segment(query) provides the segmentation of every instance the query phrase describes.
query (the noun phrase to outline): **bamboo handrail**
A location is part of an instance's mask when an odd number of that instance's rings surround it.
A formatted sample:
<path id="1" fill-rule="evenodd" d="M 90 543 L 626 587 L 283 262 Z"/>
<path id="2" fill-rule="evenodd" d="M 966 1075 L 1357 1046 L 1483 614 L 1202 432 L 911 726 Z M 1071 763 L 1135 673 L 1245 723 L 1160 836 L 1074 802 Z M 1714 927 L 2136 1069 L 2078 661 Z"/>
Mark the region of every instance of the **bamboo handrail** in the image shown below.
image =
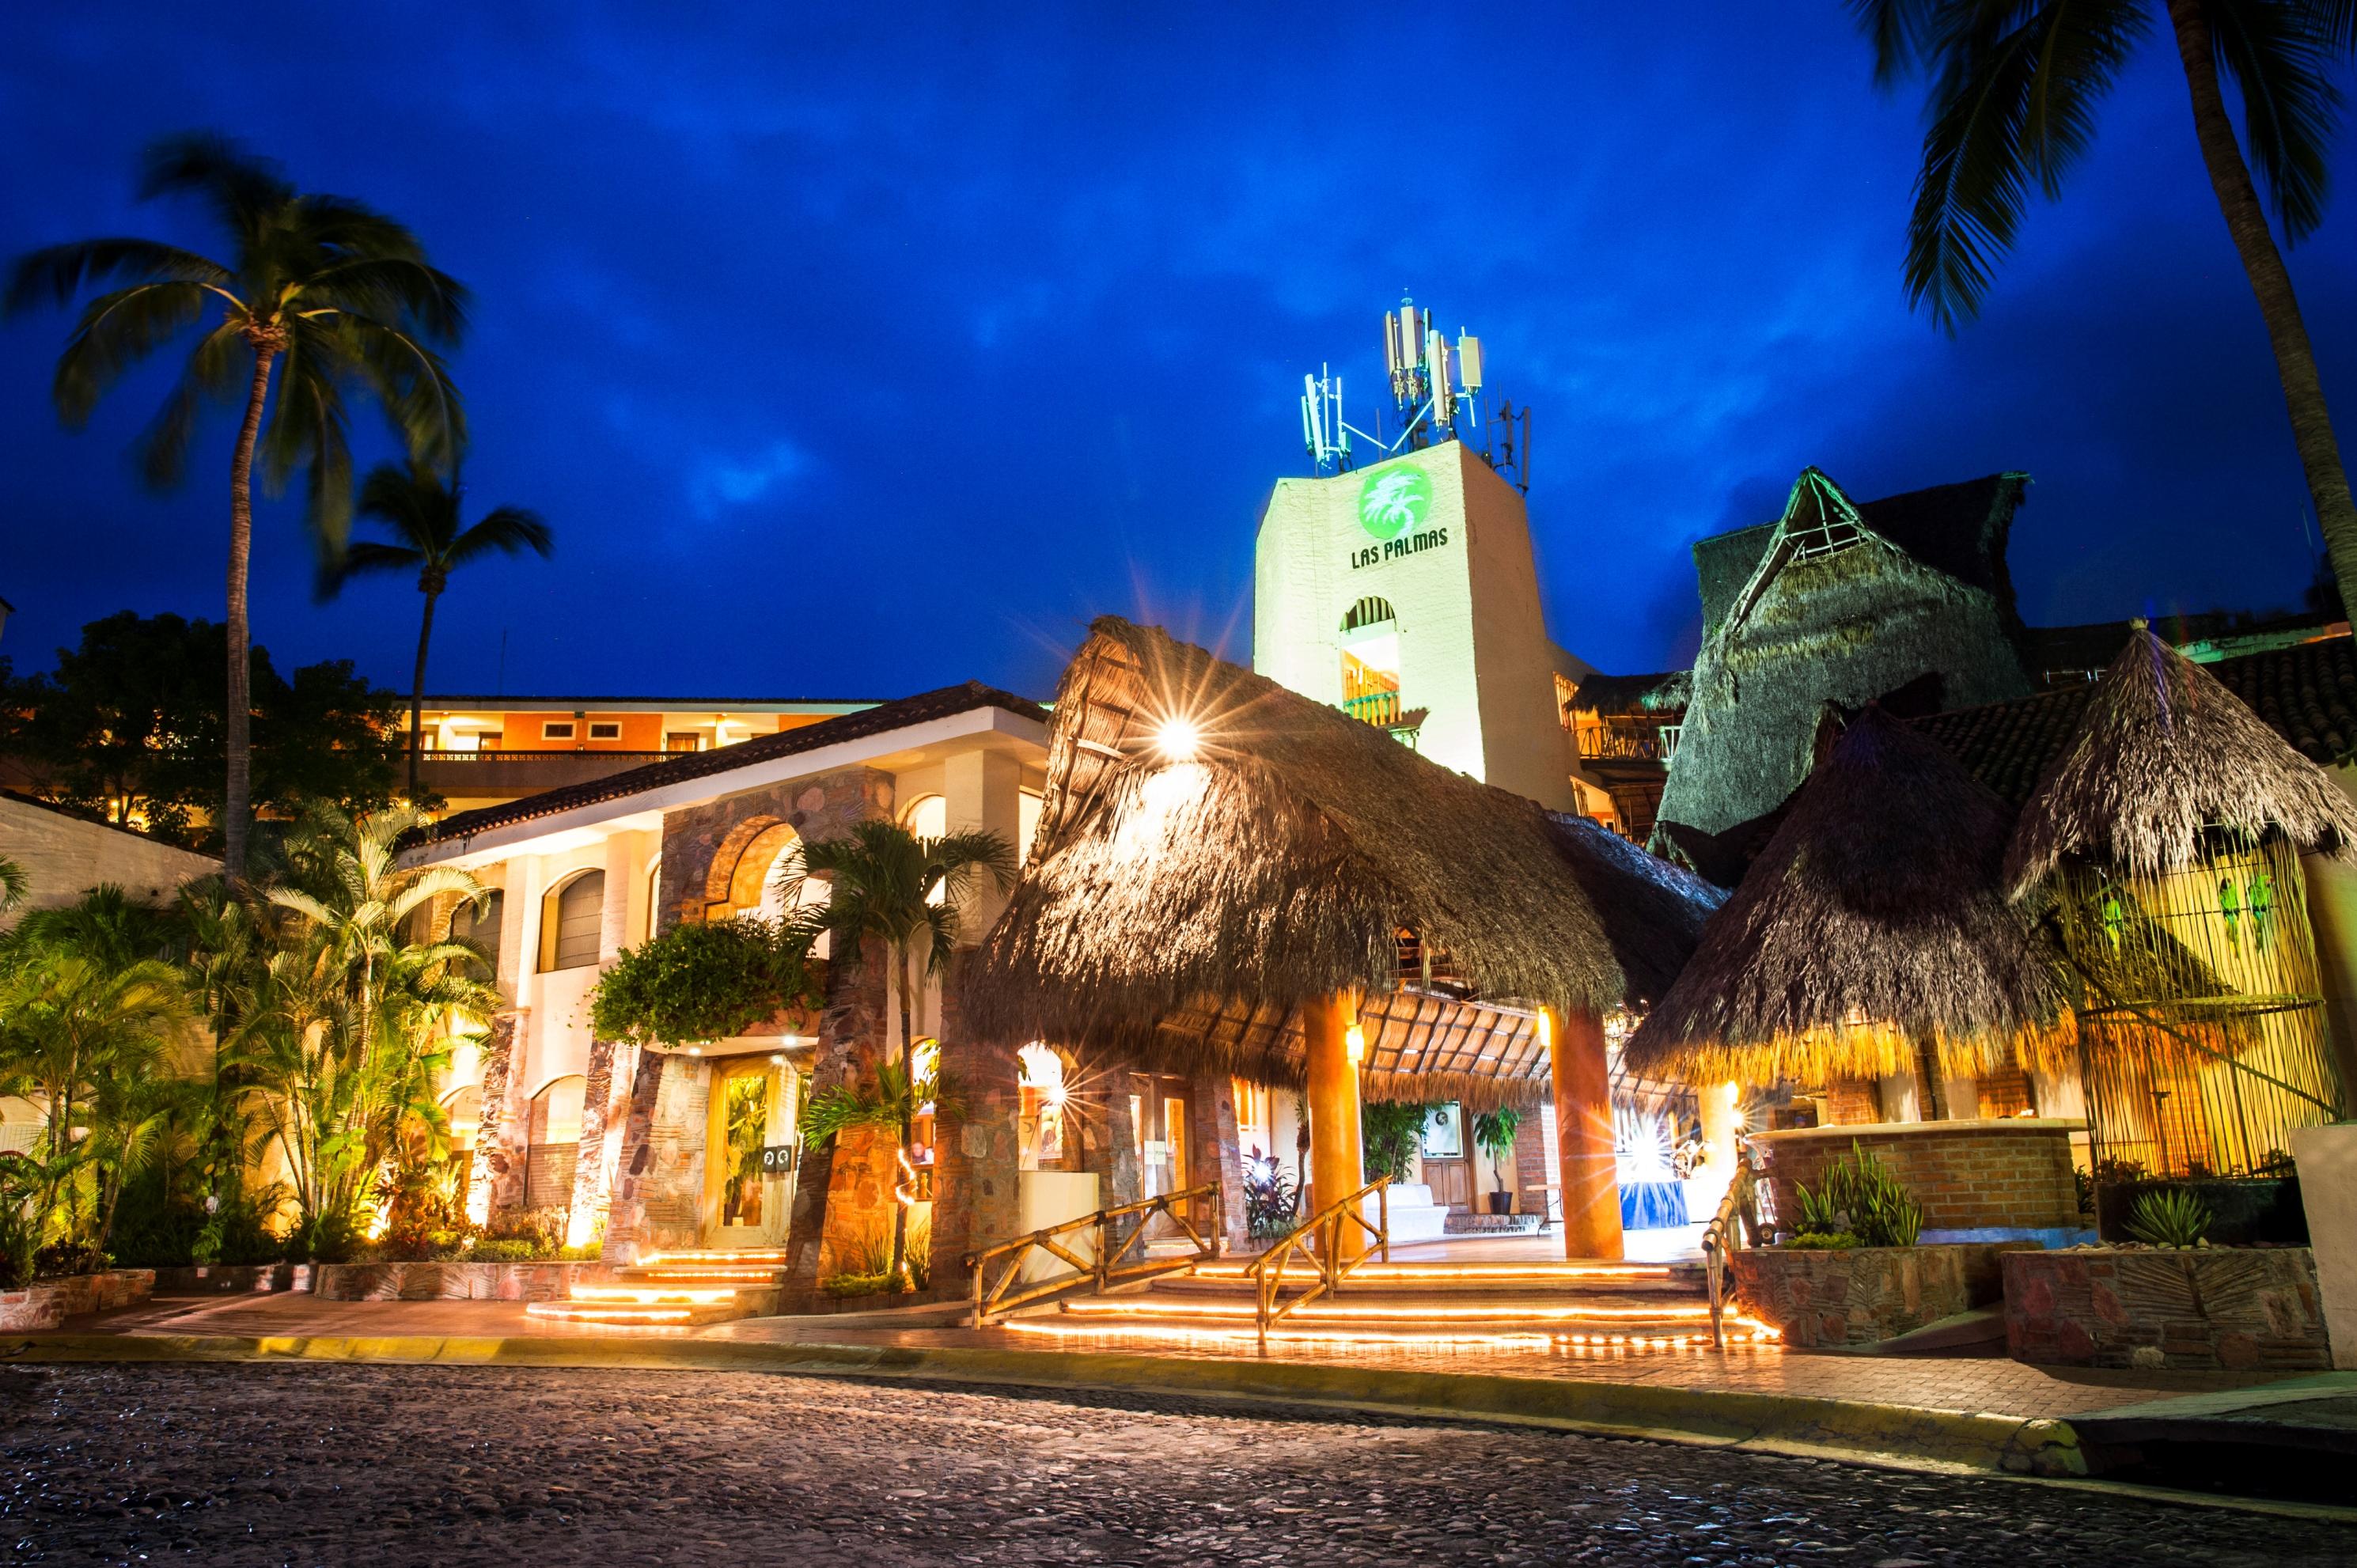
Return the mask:
<path id="1" fill-rule="evenodd" d="M 1755 1176 L 1746 1157 L 1738 1151 L 1737 1170 L 1702 1238 L 1701 1248 L 1705 1257 L 1713 1348 L 1723 1348 L 1722 1320 L 1726 1299 L 1725 1280 L 1730 1237 L 1739 1244 L 1745 1230 L 1754 1231 L 1751 1240 L 1757 1243 L 1756 1221 L 1751 1218 Z"/>
<path id="2" fill-rule="evenodd" d="M 1022 1307 L 1052 1297 L 1086 1282 L 1097 1294 L 1114 1284 L 1191 1269 L 1198 1262 L 1221 1256 L 1220 1182 L 1211 1183 L 1104 1209 L 1025 1234 L 965 1256 L 973 1279 L 973 1327 L 982 1327 Z M 1131 1261 L 1131 1252 L 1142 1243 L 1152 1219 L 1157 1214 L 1170 1219 L 1197 1250 L 1191 1257 Z M 1035 1251 L 1047 1253 L 1070 1266 L 1073 1272 L 1017 1290 L 1025 1264 Z M 1078 1257 L 1058 1240 L 1091 1229 L 1095 1232 L 1092 1259 Z M 1135 1216 L 1137 1220 L 1117 1247 L 1108 1249 L 1109 1233 L 1117 1222 Z M 1210 1219 L 1200 1229 L 1178 1206 L 1205 1202 Z M 994 1286 L 988 1283 L 989 1264 L 999 1258 L 1010 1259 Z"/>
<path id="3" fill-rule="evenodd" d="M 1266 1355 L 1269 1328 L 1291 1312 L 1320 1297 L 1338 1294 L 1340 1281 L 1377 1251 L 1389 1262 L 1388 1187 L 1393 1178 L 1384 1175 L 1322 1208 L 1247 1267 L 1246 1272 L 1255 1283 L 1255 1323 L 1260 1355 Z M 1294 1252 L 1304 1249 L 1317 1272 L 1315 1282 L 1292 1300 L 1280 1303 L 1286 1268 Z M 1372 1238 L 1372 1246 L 1346 1262 L 1340 1257 L 1348 1225 L 1354 1224 Z M 1363 1215 L 1362 1201 L 1370 1192 L 1377 1197 L 1378 1219 L 1371 1225 Z"/>

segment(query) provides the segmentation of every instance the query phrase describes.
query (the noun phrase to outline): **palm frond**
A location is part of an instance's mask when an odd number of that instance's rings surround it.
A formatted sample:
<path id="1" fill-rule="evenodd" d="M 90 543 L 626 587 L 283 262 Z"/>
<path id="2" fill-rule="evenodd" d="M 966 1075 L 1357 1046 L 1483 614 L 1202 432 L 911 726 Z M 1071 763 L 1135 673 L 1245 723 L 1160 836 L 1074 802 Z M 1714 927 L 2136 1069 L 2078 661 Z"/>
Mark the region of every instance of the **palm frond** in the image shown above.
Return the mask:
<path id="1" fill-rule="evenodd" d="M 199 318 L 207 295 L 200 285 L 186 282 L 142 283 L 102 295 L 88 305 L 56 366 L 51 394 L 61 419 L 71 428 L 84 424 L 98 401 L 123 373 Z"/>
<path id="2" fill-rule="evenodd" d="M 69 305 L 84 287 L 121 274 L 143 282 L 184 282 L 229 291 L 236 280 L 227 269 L 208 258 L 182 248 L 135 238 L 115 237 L 45 247 L 27 253 L 11 265 L 5 296 L 0 296 L 0 317 L 39 306 Z"/>
<path id="3" fill-rule="evenodd" d="M 514 556 L 529 550 L 545 558 L 553 553 L 553 532 L 544 519 L 530 510 L 504 505 L 487 513 L 455 540 L 448 552 L 447 563 L 454 567 L 495 551 Z"/>
<path id="4" fill-rule="evenodd" d="M 145 156 L 140 195 L 144 200 L 172 195 L 193 196 L 208 204 L 221 225 L 249 250 L 262 242 L 273 221 L 296 195 L 277 164 L 251 153 L 233 141 L 215 132 L 204 131 L 167 136 L 151 145 Z"/>
<path id="5" fill-rule="evenodd" d="M 152 489 L 167 489 L 179 483 L 198 418 L 206 402 L 225 400 L 235 389 L 240 350 L 245 347 L 237 325 L 226 321 L 199 339 L 178 381 L 157 414 L 135 443 L 132 455 L 145 482 Z"/>
<path id="6" fill-rule="evenodd" d="M 1848 0 L 1848 6 L 1860 29 L 1874 46 L 1876 58 L 1874 79 L 1877 87 L 1889 87 L 1921 64 L 1921 54 L 1937 27 L 1940 13 L 1945 8 L 1940 0 Z"/>
<path id="7" fill-rule="evenodd" d="M 2327 152 L 2337 128 L 2343 97 L 2330 77 L 2336 61 L 2335 27 L 2346 34 L 2357 6 L 2343 1 L 2338 19 L 2322 8 L 2275 0 L 2207 0 L 2203 6 L 2219 65 L 2234 80 L 2243 102 L 2245 142 L 2252 161 L 2289 242 L 2296 243 L 2314 231 L 2322 218 L 2328 183 Z"/>

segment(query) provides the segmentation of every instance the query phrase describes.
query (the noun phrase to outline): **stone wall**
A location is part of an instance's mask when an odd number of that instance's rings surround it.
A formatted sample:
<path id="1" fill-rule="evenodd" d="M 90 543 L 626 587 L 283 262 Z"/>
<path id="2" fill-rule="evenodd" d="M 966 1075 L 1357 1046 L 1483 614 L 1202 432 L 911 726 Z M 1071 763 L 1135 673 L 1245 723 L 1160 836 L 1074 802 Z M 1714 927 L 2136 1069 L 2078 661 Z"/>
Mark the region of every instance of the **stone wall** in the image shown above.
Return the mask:
<path id="1" fill-rule="evenodd" d="M 2072 1249 L 2068 1251 L 2008 1252 L 2003 1260 L 2007 1347 L 2015 1359 L 2039 1364 L 2109 1367 L 2250 1369 L 2327 1369 L 2332 1365 L 2312 1253 L 2306 1248 L 2181 1250 Z"/>
<path id="2" fill-rule="evenodd" d="M 640 1047 L 634 1042 L 597 1040 L 592 1043 L 587 1070 L 583 1111 L 565 1243 L 582 1247 L 601 1232 L 608 1219 L 613 1187 L 627 1129 Z"/>
<path id="3" fill-rule="evenodd" d="M 611 1268 L 603 1262 L 426 1262 L 365 1264 L 317 1265 L 312 1270 L 311 1292 L 321 1299 L 357 1301 L 462 1299 L 474 1300 L 545 1301 L 565 1299 L 575 1283 L 597 1283 L 608 1277 Z"/>
<path id="4" fill-rule="evenodd" d="M 16 1332 L 52 1330 L 60 1327 L 68 1317 L 123 1309 L 149 1300 L 155 1282 L 155 1271 L 134 1269 L 38 1281 L 26 1288 L 0 1292 L 0 1331 Z"/>
<path id="5" fill-rule="evenodd" d="M 883 943 L 870 940 L 856 957 L 838 952 L 828 963 L 826 995 L 808 1091 L 813 1097 L 864 1080 L 882 1057 L 887 1030 L 888 965 Z M 823 1146 L 805 1149 L 789 1218 L 787 1263 L 789 1286 L 806 1294 L 815 1290 L 821 1271 L 821 1241 L 834 1188 L 834 1150 Z M 855 1175 L 847 1179 L 855 1191 L 861 1178 Z"/>
<path id="6" fill-rule="evenodd" d="M 178 848 L 138 832 L 93 821 L 76 812 L 42 804 L 20 796 L 0 794 L 0 843 L 23 870 L 28 885 L 23 910 L 67 906 L 100 883 L 123 886 L 135 900 L 152 905 L 168 904 L 181 884 L 221 873 L 221 860 Z"/>
<path id="7" fill-rule="evenodd" d="M 1996 1300 L 2003 1287 L 1998 1268 L 1999 1244 L 1967 1243 L 1905 1248 L 1810 1249 L 1739 1249 L 1728 1253 L 1738 1297 L 1746 1311 L 1781 1330 L 1786 1346 L 1802 1348 L 1873 1344 L 1897 1337 L 1932 1322 Z"/>
<path id="8" fill-rule="evenodd" d="M 815 1266 L 816 1277 L 822 1282 L 840 1273 L 871 1272 L 871 1264 L 888 1253 L 897 1182 L 898 1133 L 888 1128 L 859 1126 L 839 1135 L 830 1163 L 827 1197 Z"/>
<path id="9" fill-rule="evenodd" d="M 785 822 L 805 840 L 839 836 L 866 816 L 889 814 L 894 800 L 890 775 L 865 768 L 794 779 L 665 813 L 662 839 L 662 905 L 655 913 L 654 925 L 660 935 L 685 920 L 701 920 L 726 898 L 737 855 L 750 840 L 775 822 Z"/>
<path id="10" fill-rule="evenodd" d="M 2071 1120 L 2027 1118 L 1994 1121 L 1910 1122 L 1790 1130 L 1754 1134 L 1753 1144 L 1764 1156 L 1780 1227 L 1793 1230 L 1798 1211 L 1793 1187 L 1819 1187 L 1825 1165 L 1848 1155 L 1854 1144 L 1876 1156 L 1922 1205 L 1926 1230 L 2044 1229 L 2081 1224 L 2068 1135 L 2084 1124 Z"/>

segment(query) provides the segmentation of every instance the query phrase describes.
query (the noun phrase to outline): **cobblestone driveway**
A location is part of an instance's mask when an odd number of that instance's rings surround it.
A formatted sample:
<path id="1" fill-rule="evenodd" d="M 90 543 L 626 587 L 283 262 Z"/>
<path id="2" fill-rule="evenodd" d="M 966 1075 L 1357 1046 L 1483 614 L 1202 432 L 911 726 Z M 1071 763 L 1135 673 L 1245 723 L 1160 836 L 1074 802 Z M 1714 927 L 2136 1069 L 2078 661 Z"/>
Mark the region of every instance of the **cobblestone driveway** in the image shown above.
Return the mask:
<path id="1" fill-rule="evenodd" d="M 1130 1397 L 1088 1404 L 1008 1393 L 755 1374 L 312 1366 L 0 1367 L 0 1533 L 18 1562 L 398 1565 L 490 1562 L 524 1565 L 669 1563 L 812 1568 L 895 1563 L 1286 1564 L 1522 1563 L 1700 1564 L 1828 1563 L 1885 1568 L 1939 1563 L 2348 1563 L 2357 1560 L 2357 1528 L 2164 1506 L 1992 1480 L 1924 1478 L 1828 1464 L 1534 1432 L 1298 1416 Z"/>

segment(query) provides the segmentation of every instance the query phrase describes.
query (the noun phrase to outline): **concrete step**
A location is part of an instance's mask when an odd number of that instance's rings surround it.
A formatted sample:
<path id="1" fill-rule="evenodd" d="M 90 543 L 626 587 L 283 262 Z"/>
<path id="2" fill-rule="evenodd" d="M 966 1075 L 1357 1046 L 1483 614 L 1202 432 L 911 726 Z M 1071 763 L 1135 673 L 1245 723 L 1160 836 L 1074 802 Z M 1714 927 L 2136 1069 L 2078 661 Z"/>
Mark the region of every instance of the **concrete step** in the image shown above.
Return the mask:
<path id="1" fill-rule="evenodd" d="M 1707 1288 L 1700 1265 L 1573 1262 L 1534 1263 L 1365 1262 L 1350 1274 L 1344 1289 L 1492 1299 L 1590 1294 L 1655 1294 L 1699 1299 Z M 1199 1264 L 1189 1274 L 1167 1276 L 1155 1288 L 1217 1294 L 1253 1289 L 1246 1259 Z M 1286 1270 L 1286 1279 L 1308 1277 L 1308 1265 L 1296 1260 Z"/>
<path id="2" fill-rule="evenodd" d="M 529 1303 L 526 1315 L 536 1319 L 606 1328 L 676 1328 L 719 1323 L 759 1315 L 746 1310 L 734 1302 L 716 1304 L 670 1303 L 646 1304 L 570 1300 Z"/>
<path id="3" fill-rule="evenodd" d="M 690 1286 L 723 1285 L 781 1287 L 785 1282 L 786 1271 L 781 1267 L 741 1266 L 714 1264 L 673 1265 L 631 1265 L 613 1270 L 612 1280 L 621 1283 Z"/>
<path id="4" fill-rule="evenodd" d="M 1338 1296 L 1323 1296 L 1292 1310 L 1285 1320 L 1299 1326 L 1398 1333 L 1431 1334 L 1504 1332 L 1651 1337 L 1708 1334 L 1707 1304 L 1636 1295 L 1487 1301 L 1346 1290 Z M 1249 1295 L 1217 1297 L 1152 1290 L 1134 1294 L 1075 1298 L 1060 1304 L 1064 1317 L 1112 1329 L 1133 1326 L 1223 1327 L 1253 1326 L 1255 1305 Z"/>

